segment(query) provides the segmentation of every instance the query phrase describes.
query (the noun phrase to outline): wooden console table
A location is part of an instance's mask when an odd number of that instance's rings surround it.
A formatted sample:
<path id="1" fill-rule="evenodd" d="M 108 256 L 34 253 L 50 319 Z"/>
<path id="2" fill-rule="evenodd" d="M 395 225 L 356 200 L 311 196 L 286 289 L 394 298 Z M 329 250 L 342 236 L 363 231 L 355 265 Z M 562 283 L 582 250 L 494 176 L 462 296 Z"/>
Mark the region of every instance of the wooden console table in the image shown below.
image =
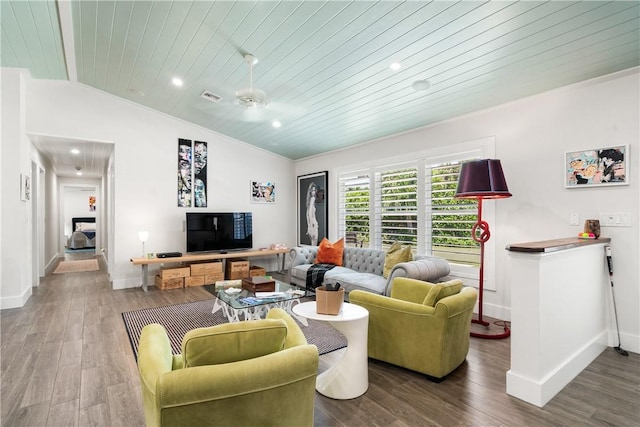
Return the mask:
<path id="1" fill-rule="evenodd" d="M 290 249 L 287 248 L 283 249 L 272 249 L 262 250 L 240 251 L 230 251 L 226 253 L 189 254 L 178 257 L 174 257 L 160 258 L 156 257 L 148 258 L 131 258 L 132 265 L 140 265 L 142 268 L 142 279 L 141 286 L 145 293 L 148 289 L 148 268 L 149 264 L 179 263 L 214 260 L 223 260 L 231 258 L 246 258 L 276 255 L 276 257 L 282 256 L 282 267 L 281 271 L 285 271 L 285 264 L 286 254 L 290 252 Z"/>

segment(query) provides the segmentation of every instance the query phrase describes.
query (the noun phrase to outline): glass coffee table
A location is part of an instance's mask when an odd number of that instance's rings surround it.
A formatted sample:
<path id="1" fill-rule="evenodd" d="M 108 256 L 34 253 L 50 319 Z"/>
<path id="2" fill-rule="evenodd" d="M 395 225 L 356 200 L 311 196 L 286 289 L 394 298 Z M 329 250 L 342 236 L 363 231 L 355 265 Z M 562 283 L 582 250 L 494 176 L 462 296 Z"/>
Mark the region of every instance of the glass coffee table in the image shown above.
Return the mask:
<path id="1" fill-rule="evenodd" d="M 271 307 L 278 307 L 283 309 L 300 320 L 303 324 L 307 324 L 306 319 L 301 319 L 293 313 L 291 309 L 295 303 L 299 303 L 301 298 L 312 295 L 312 294 L 293 285 L 275 279 L 275 290 L 272 292 L 261 292 L 253 293 L 246 289 L 234 288 L 230 288 L 218 291 L 215 298 L 212 313 L 222 310 L 224 315 L 229 322 L 237 322 L 241 320 L 250 320 L 263 318 Z"/>

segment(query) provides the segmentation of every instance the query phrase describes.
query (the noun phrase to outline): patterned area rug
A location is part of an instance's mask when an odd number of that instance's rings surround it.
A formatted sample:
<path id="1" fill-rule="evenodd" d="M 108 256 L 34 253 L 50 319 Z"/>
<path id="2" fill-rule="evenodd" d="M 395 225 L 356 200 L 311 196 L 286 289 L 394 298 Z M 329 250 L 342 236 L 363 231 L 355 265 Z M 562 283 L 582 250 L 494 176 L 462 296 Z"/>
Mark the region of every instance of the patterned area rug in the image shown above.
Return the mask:
<path id="1" fill-rule="evenodd" d="M 214 302 L 214 299 L 126 312 L 122 313 L 122 315 L 136 360 L 141 330 L 146 324 L 159 323 L 167 329 L 172 348 L 173 354 L 180 354 L 182 337 L 190 330 L 201 327 L 207 327 L 228 322 L 220 310 L 215 313 L 211 313 Z M 308 342 L 317 346 L 320 355 L 346 347 L 346 338 L 331 326 L 323 322 L 309 320 L 307 327 L 300 325 L 303 332 Z"/>
<path id="2" fill-rule="evenodd" d="M 88 260 L 61 261 L 58 265 L 53 274 L 58 274 L 80 272 L 98 271 L 99 267 L 97 259 L 90 259 Z"/>

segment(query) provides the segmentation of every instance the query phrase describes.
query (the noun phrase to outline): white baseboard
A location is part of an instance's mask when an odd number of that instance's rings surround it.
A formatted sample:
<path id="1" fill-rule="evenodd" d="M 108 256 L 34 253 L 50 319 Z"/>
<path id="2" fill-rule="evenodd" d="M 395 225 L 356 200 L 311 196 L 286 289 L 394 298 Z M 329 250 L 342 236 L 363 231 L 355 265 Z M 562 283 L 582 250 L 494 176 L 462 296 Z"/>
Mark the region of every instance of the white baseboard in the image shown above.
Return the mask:
<path id="1" fill-rule="evenodd" d="M 60 255 L 60 253 L 56 253 L 49 261 L 45 267 L 45 275 L 49 275 L 53 272 L 59 258 L 64 258 L 64 255 Z"/>
<path id="2" fill-rule="evenodd" d="M 497 319 L 509 321 L 511 320 L 511 311 L 510 307 L 500 306 L 501 305 L 490 304 L 485 301 L 483 307 L 483 316 L 485 316 Z M 478 306 L 476 302 L 476 306 L 474 309 L 474 313 L 478 313 Z"/>
<path id="3" fill-rule="evenodd" d="M 0 309 L 4 309 L 19 308 L 23 307 L 32 294 L 32 289 L 34 289 L 30 286 L 24 290 L 22 294 L 8 297 L 0 298 Z"/>
<path id="4" fill-rule="evenodd" d="M 638 354 L 640 354 L 640 336 L 627 333 L 620 331 L 620 345 L 624 350 Z M 609 332 L 609 340 L 608 345 L 611 347 L 615 347 L 619 345 L 618 341 L 617 332 L 614 330 Z"/>
<path id="5" fill-rule="evenodd" d="M 120 280 L 116 280 L 112 281 L 112 288 L 115 290 L 134 288 L 138 288 L 141 287 L 140 280 L 141 279 L 118 279 Z M 153 283 L 150 283 L 149 286 L 153 285 Z"/>
<path id="6" fill-rule="evenodd" d="M 592 340 L 580 350 L 569 357 L 560 363 L 542 378 L 533 378 L 524 376 L 510 370 L 507 372 L 506 381 L 506 390 L 508 394 L 539 407 L 542 407 L 560 391 L 601 354 L 605 349 L 606 334 L 604 332 Z"/>

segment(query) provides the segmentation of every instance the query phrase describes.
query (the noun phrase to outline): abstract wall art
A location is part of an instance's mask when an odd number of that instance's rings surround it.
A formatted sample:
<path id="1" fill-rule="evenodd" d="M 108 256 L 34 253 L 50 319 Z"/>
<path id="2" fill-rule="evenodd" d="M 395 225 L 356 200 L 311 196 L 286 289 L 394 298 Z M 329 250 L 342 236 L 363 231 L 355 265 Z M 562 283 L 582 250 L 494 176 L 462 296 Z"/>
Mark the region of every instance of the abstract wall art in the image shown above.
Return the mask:
<path id="1" fill-rule="evenodd" d="M 275 182 L 271 181 L 251 181 L 251 203 L 275 203 L 276 199 L 276 191 Z"/>
<path id="2" fill-rule="evenodd" d="M 564 160 L 565 176 L 565 188 L 601 187 L 620 185 L 625 185 L 629 184 L 629 164 L 628 145 L 619 145 L 607 147 L 566 152 Z"/>
<path id="3" fill-rule="evenodd" d="M 208 146 L 207 142 L 184 139 L 178 139 L 178 172 L 177 201 L 178 207 L 207 207 L 207 172 Z"/>

